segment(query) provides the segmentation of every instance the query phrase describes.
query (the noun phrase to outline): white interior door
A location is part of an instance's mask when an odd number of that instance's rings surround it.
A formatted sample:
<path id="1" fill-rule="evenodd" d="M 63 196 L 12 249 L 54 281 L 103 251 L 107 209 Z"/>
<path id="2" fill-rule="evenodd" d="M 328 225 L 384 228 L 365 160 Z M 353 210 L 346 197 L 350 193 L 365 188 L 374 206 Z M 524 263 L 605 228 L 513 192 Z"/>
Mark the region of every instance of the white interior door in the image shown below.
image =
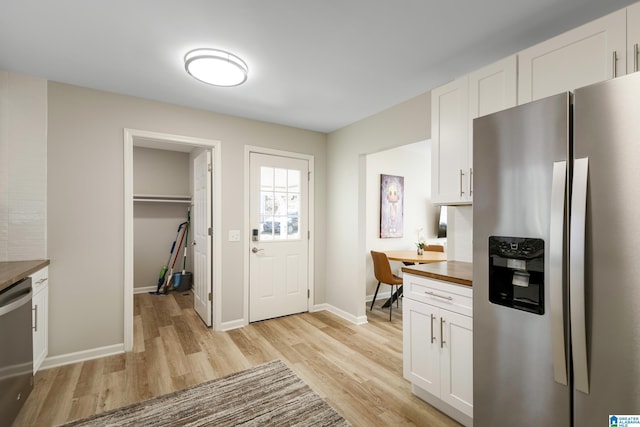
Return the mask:
<path id="1" fill-rule="evenodd" d="M 212 326 L 211 276 L 212 272 L 212 240 L 209 232 L 212 222 L 211 190 L 212 164 L 212 152 L 208 150 L 195 157 L 193 171 L 194 190 L 192 219 L 194 266 L 193 278 L 194 308 L 207 326 Z"/>
<path id="2" fill-rule="evenodd" d="M 249 235 L 250 241 L 249 318 L 251 322 L 308 311 L 308 269 L 309 237 L 308 232 L 309 164 L 307 160 L 254 153 L 250 153 L 250 217 L 251 231 Z"/>

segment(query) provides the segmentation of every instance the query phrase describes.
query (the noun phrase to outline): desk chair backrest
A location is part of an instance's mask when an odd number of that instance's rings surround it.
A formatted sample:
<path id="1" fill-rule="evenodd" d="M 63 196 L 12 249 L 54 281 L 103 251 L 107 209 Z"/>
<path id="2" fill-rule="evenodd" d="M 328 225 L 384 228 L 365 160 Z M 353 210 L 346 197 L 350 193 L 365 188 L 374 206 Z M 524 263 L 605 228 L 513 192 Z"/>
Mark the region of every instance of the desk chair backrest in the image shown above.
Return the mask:
<path id="1" fill-rule="evenodd" d="M 373 260 L 374 268 L 374 274 L 376 279 L 380 282 L 393 285 L 394 284 L 401 284 L 401 278 L 399 282 L 398 277 L 394 276 L 392 272 L 388 258 L 386 254 L 382 252 L 371 251 L 371 255 Z"/>

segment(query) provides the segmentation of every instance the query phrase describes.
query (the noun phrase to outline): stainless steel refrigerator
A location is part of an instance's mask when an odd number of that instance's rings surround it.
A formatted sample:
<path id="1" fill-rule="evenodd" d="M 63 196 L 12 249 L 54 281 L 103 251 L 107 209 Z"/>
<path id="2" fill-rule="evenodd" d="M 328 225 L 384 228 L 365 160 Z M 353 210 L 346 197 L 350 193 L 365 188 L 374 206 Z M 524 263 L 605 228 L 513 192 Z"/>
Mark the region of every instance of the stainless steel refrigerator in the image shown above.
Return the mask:
<path id="1" fill-rule="evenodd" d="M 610 415 L 640 415 L 640 72 L 474 119 L 473 289 L 474 427 L 511 426 L 610 426 Z"/>

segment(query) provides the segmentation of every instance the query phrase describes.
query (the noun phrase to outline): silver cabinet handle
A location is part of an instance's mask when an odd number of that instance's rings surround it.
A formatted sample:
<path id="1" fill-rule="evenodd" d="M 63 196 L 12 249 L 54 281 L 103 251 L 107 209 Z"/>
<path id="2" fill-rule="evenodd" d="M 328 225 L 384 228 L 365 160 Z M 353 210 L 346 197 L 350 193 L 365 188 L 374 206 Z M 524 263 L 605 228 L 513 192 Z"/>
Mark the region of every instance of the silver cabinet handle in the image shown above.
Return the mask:
<path id="1" fill-rule="evenodd" d="M 565 349 L 566 345 L 564 329 L 564 297 L 563 286 L 564 282 L 563 271 L 564 252 L 566 231 L 564 225 L 566 209 L 566 161 L 554 162 L 551 195 L 550 224 L 549 235 L 549 274 L 551 333 L 552 337 L 552 353 L 554 380 L 560 384 L 567 385 L 567 373 Z"/>
<path id="2" fill-rule="evenodd" d="M 618 59 L 616 51 L 613 51 L 612 60 L 613 78 L 616 78 L 617 76 L 617 59 Z"/>
<path id="3" fill-rule="evenodd" d="M 429 291 L 425 291 L 425 294 L 450 301 L 454 300 L 453 299 L 453 297 L 440 295 L 436 293 Z"/>
<path id="4" fill-rule="evenodd" d="M 588 181 L 588 158 L 575 159 L 574 166 L 571 213 L 572 217 L 570 231 L 570 279 L 569 292 L 570 296 L 571 338 L 573 361 L 574 383 L 576 389 L 589 395 L 589 384 L 587 359 L 585 310 L 585 263 L 587 191 Z"/>
<path id="5" fill-rule="evenodd" d="M 48 280 L 47 278 L 43 278 L 39 280 L 36 283 L 36 285 L 42 284 L 44 282 Z"/>
<path id="6" fill-rule="evenodd" d="M 35 317 L 34 321 L 34 325 L 32 328 L 34 332 L 37 332 L 38 330 L 38 305 L 34 305 L 36 306 L 32 309 L 34 311 Z"/>
<path id="7" fill-rule="evenodd" d="M 469 176 L 469 194 L 471 198 L 473 191 L 473 168 L 470 168 L 469 171 L 470 171 Z"/>
<path id="8" fill-rule="evenodd" d="M 634 50 L 634 72 L 636 72 L 639 70 L 638 63 L 638 58 L 639 54 L 638 47 L 638 43 L 636 43 L 633 48 Z"/>
<path id="9" fill-rule="evenodd" d="M 461 168 L 459 171 L 459 179 L 460 196 L 461 198 L 464 194 L 463 187 L 463 182 L 464 172 Z"/>
<path id="10" fill-rule="evenodd" d="M 445 321 L 441 316 L 440 321 L 440 332 L 441 344 L 441 348 L 443 348 L 446 342 L 444 339 L 444 323 Z"/>
<path id="11" fill-rule="evenodd" d="M 435 341 L 436 337 L 434 335 L 433 326 L 433 322 L 435 318 L 436 317 L 432 314 L 430 315 L 431 319 L 430 325 L 431 327 L 431 343 L 433 343 Z"/>
<path id="12" fill-rule="evenodd" d="M 264 250 L 265 249 L 259 249 L 255 247 L 253 247 L 252 250 L 253 253 L 257 253 Z"/>

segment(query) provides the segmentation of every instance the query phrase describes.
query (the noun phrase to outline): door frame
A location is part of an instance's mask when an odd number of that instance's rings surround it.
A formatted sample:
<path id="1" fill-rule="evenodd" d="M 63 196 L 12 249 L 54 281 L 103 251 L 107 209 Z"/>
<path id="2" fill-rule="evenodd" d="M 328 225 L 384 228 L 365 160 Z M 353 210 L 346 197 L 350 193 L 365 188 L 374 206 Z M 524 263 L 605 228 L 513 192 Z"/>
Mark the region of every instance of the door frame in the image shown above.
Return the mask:
<path id="1" fill-rule="evenodd" d="M 124 278 L 124 352 L 133 351 L 134 335 L 134 317 L 133 308 L 134 286 L 133 280 L 134 248 L 133 222 L 134 218 L 133 189 L 133 150 L 136 141 L 141 141 L 161 147 L 180 146 L 186 146 L 199 147 L 211 150 L 213 155 L 213 180 L 212 184 L 213 196 L 212 200 L 213 228 L 214 232 L 212 236 L 212 265 L 221 266 L 221 242 L 220 238 L 221 222 L 221 142 L 222 141 L 134 129 L 124 128 L 123 132 L 124 148 Z M 213 326 L 217 331 L 221 325 L 221 269 L 217 267 L 212 273 L 211 289 L 213 300 Z"/>
<path id="2" fill-rule="evenodd" d="M 314 167 L 314 156 L 310 155 L 255 146 L 246 145 L 245 150 L 244 169 L 245 173 L 244 186 L 244 204 L 245 208 L 244 219 L 244 227 L 245 233 L 240 234 L 244 236 L 243 249 L 244 276 L 243 281 L 244 296 L 243 313 L 243 325 L 249 325 L 249 305 L 250 251 L 251 243 L 250 239 L 251 235 L 250 212 L 250 157 L 251 153 L 279 156 L 309 161 L 308 162 L 309 167 L 308 194 L 308 227 L 309 231 L 308 248 L 308 287 L 309 291 L 308 308 L 309 312 L 315 311 L 315 284 L 314 280 L 315 272 L 315 253 L 314 204 L 315 200 L 314 193 L 315 172 Z"/>

